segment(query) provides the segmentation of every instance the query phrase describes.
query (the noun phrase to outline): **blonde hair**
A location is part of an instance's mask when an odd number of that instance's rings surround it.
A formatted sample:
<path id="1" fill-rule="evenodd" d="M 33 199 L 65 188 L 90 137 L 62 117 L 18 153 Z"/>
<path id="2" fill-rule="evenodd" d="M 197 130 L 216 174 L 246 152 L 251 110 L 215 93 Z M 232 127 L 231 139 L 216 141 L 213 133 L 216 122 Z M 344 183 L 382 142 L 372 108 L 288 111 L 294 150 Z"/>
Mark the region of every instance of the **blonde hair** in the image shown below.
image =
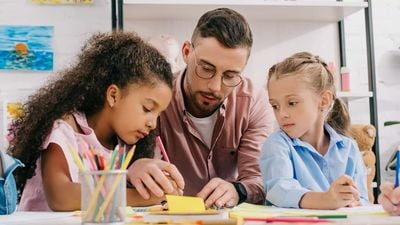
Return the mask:
<path id="1" fill-rule="evenodd" d="M 278 79 L 289 76 L 298 76 L 313 90 L 317 93 L 321 93 L 324 91 L 328 90 L 332 93 L 334 101 L 325 121 L 339 133 L 347 136 L 350 123 L 350 118 L 347 107 L 342 100 L 336 97 L 336 91 L 334 81 L 334 75 L 329 70 L 327 65 L 320 57 L 307 52 L 299 52 L 274 65 L 269 69 L 268 76 L 268 81 L 272 79 Z"/>

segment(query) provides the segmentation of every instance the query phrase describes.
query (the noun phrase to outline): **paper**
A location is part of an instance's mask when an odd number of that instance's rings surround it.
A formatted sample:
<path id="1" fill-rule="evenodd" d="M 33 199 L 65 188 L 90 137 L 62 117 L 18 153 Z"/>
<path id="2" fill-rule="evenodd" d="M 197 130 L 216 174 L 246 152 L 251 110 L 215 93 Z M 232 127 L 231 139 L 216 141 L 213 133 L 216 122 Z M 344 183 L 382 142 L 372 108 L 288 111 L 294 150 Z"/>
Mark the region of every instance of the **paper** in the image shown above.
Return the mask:
<path id="1" fill-rule="evenodd" d="M 358 216 L 386 216 L 389 214 L 384 211 L 381 205 L 373 205 L 354 207 L 350 208 L 348 207 L 335 210 L 319 210 L 301 209 L 285 208 L 281 208 L 270 206 L 262 206 L 245 203 L 243 203 L 234 208 L 230 214 L 230 218 L 260 218 L 280 216 L 314 216 L 335 215 Z"/>
<path id="2" fill-rule="evenodd" d="M 166 195 L 167 202 L 168 206 L 168 212 L 171 213 L 203 213 L 206 211 L 204 201 L 202 198 L 196 197 L 181 196 L 171 195 Z"/>

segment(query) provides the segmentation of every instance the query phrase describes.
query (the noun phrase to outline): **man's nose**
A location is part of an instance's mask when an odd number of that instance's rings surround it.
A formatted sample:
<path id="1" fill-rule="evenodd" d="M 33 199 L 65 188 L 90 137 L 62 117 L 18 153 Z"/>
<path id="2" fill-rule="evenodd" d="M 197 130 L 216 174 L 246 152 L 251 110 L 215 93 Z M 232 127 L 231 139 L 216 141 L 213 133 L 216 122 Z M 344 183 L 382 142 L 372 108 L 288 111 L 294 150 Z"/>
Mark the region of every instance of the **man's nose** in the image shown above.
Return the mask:
<path id="1" fill-rule="evenodd" d="M 214 92 L 219 91 L 221 90 L 222 82 L 222 76 L 220 76 L 217 74 L 215 75 L 210 79 L 209 78 L 208 87 L 209 89 Z"/>

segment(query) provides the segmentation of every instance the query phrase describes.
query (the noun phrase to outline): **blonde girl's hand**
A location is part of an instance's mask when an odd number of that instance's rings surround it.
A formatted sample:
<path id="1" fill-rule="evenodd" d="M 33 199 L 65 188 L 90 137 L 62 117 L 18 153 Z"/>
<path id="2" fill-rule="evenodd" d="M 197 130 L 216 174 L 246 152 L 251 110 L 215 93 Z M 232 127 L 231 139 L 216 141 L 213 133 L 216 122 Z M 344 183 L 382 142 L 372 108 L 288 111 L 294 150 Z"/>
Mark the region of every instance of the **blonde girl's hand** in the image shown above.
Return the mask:
<path id="1" fill-rule="evenodd" d="M 355 206 L 357 205 L 357 201 L 360 201 L 359 193 L 356 186 L 353 181 L 349 176 L 345 175 L 340 177 L 332 183 L 329 189 L 326 193 L 328 200 L 332 204 L 332 208 L 336 209 L 339 208 L 347 206 Z"/>
<path id="2" fill-rule="evenodd" d="M 394 184 L 389 182 L 385 182 L 381 184 L 380 189 L 381 193 L 378 198 L 378 203 L 382 205 L 382 206 L 385 210 L 386 211 L 392 215 L 400 215 L 400 188 L 394 188 Z"/>

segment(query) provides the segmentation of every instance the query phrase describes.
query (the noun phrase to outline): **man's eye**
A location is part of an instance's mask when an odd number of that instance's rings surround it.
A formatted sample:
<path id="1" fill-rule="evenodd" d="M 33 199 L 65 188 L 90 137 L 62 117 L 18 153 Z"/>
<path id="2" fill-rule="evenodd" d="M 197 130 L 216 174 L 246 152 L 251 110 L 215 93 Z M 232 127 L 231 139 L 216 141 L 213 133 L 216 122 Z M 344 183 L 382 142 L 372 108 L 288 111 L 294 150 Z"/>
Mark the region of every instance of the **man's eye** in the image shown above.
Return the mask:
<path id="1" fill-rule="evenodd" d="M 227 73 L 223 75 L 225 76 L 224 77 L 227 79 L 234 79 L 240 75 L 237 74 Z"/>
<path id="2" fill-rule="evenodd" d="M 202 66 L 202 68 L 201 66 L 202 70 L 204 70 L 206 72 L 213 72 L 214 70 L 214 68 Z"/>
<path id="3" fill-rule="evenodd" d="M 151 110 L 143 106 L 143 111 L 147 113 L 150 112 L 151 112 Z"/>

